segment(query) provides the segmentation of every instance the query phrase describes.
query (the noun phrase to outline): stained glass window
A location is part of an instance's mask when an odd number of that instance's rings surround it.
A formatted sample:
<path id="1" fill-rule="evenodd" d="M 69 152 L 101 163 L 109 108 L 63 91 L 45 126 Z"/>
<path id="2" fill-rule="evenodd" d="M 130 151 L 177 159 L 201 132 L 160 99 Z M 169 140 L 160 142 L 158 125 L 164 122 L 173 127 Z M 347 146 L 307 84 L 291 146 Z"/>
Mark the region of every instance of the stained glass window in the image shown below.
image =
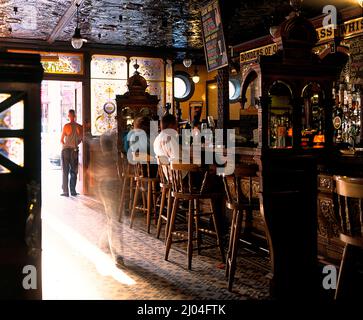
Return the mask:
<path id="1" fill-rule="evenodd" d="M 23 123 L 24 115 L 24 102 L 20 101 L 9 108 L 1 112 L 0 113 L 0 130 L 4 129 L 19 130 L 23 129 L 24 127 L 24 121 Z M 0 102 L 2 102 L 2 94 L 0 94 Z"/>
<path id="2" fill-rule="evenodd" d="M 118 56 L 93 55 L 91 63 L 91 119 L 92 135 L 102 135 L 105 131 L 114 129 L 118 126 L 115 117 L 117 112 L 116 101 L 116 95 L 123 94 L 127 91 L 127 61 L 126 57 Z"/>
<path id="3" fill-rule="evenodd" d="M 24 144 L 23 139 L 19 138 L 0 138 L 0 154 L 3 156 L 7 158 L 16 164 L 22 167 L 24 166 Z"/>
<path id="4" fill-rule="evenodd" d="M 12 95 L 5 93 L 0 93 L 0 103 L 1 103 L 10 97 Z"/>
<path id="5" fill-rule="evenodd" d="M 80 75 L 82 75 L 84 71 L 83 68 L 83 54 L 73 53 L 47 52 L 34 51 L 14 50 L 7 50 L 10 52 L 20 53 L 39 54 L 41 55 L 41 62 L 45 73 L 52 74 Z"/>
<path id="6" fill-rule="evenodd" d="M 111 56 L 93 55 L 91 64 L 92 72 L 92 78 L 107 79 L 127 79 L 127 61 L 126 57 L 118 56 Z"/>
<path id="7" fill-rule="evenodd" d="M 138 70 L 143 77 L 147 80 L 148 85 L 147 92 L 153 95 L 157 95 L 159 99 L 158 110 L 159 117 L 163 112 L 163 108 L 165 105 L 165 90 L 164 67 L 164 63 L 163 59 L 157 58 L 133 57 L 130 60 L 129 71 L 131 76 L 135 70 L 134 66 L 136 62 L 139 66 Z"/>
<path id="8" fill-rule="evenodd" d="M 9 93 L 0 93 L 0 102 L 1 106 L 0 117 L 0 132 L 3 132 L 3 136 L 5 136 L 4 132 L 8 133 L 6 135 L 11 137 L 0 137 L 0 155 L 6 158 L 15 164 L 22 167 L 24 166 L 24 142 L 22 138 L 16 137 L 12 137 L 11 130 L 20 130 L 24 129 L 24 100 L 19 101 L 10 106 L 6 104 L 8 98 L 12 97 L 16 99 L 16 95 Z M 10 171 L 7 164 L 3 163 L 0 167 L 0 174 L 9 173 Z M 2 131 L 4 130 L 8 130 L 8 131 Z"/>
<path id="9" fill-rule="evenodd" d="M 130 59 L 129 71 L 131 76 L 135 71 L 134 66 L 137 59 L 137 64 L 139 65 L 139 69 L 138 70 L 143 77 L 148 81 L 164 81 L 164 63 L 162 59 L 158 58 L 148 58 L 136 57 L 132 57 Z"/>

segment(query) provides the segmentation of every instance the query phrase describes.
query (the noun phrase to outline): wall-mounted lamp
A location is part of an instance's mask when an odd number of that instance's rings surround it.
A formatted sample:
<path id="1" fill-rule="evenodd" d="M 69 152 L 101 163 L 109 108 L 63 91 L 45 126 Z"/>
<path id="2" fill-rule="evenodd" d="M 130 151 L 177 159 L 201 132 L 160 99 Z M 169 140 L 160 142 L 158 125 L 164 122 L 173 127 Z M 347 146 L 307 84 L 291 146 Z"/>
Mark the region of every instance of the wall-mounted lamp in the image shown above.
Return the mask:
<path id="1" fill-rule="evenodd" d="M 358 4 L 362 7 L 363 7 L 363 0 L 357 0 Z"/>
<path id="2" fill-rule="evenodd" d="M 76 6 L 77 10 L 77 15 L 76 26 L 74 34 L 72 37 L 71 42 L 72 46 L 76 49 L 80 49 L 83 45 L 84 42 L 87 42 L 87 40 L 83 38 L 82 37 L 80 32 L 79 23 L 79 5 L 77 2 Z"/>
<path id="3" fill-rule="evenodd" d="M 199 82 L 200 81 L 200 77 L 198 73 L 197 67 L 195 67 L 194 74 L 192 77 L 192 80 L 195 84 Z"/>

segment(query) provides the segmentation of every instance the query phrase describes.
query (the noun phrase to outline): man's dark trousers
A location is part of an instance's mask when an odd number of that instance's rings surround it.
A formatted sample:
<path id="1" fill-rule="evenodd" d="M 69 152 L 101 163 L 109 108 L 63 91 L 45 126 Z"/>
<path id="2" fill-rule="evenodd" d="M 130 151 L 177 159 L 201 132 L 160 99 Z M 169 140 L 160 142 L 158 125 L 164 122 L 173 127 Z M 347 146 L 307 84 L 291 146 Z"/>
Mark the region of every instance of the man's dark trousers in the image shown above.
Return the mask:
<path id="1" fill-rule="evenodd" d="M 62 162 L 63 180 L 62 188 L 64 194 L 69 194 L 69 190 L 70 188 L 70 193 L 72 194 L 76 194 L 76 186 L 78 170 L 78 149 L 68 148 L 66 148 L 62 150 L 61 157 Z M 69 189 L 68 188 L 68 182 L 69 184 Z M 69 178 L 69 174 L 70 176 L 70 181 Z"/>

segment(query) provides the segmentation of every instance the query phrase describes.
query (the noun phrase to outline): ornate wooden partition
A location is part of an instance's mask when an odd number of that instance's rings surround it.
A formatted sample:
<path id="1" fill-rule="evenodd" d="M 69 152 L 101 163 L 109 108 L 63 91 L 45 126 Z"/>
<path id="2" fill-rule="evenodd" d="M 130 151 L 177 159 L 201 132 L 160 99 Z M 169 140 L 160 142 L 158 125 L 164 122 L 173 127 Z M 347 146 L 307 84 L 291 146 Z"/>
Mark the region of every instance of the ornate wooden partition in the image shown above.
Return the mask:
<path id="1" fill-rule="evenodd" d="M 128 92 L 123 95 L 116 95 L 117 109 L 117 123 L 119 144 L 119 150 L 122 151 L 122 134 L 128 130 L 128 122 L 132 122 L 137 116 L 142 114 L 143 109 L 148 112 L 151 117 L 157 117 L 157 107 L 159 100 L 157 96 L 151 95 L 146 91 L 147 87 L 148 87 L 147 82 L 144 77 L 142 77 L 138 71 L 137 71 L 139 67 L 136 62 L 134 66 L 135 70 L 134 75 L 129 78 L 127 84 L 128 88 Z"/>
<path id="2" fill-rule="evenodd" d="M 333 104 L 332 87 L 336 71 L 335 66 L 323 64 L 317 55 L 311 52 L 317 40 L 315 30 L 311 22 L 296 14 L 282 24 L 280 30 L 283 49 L 273 56 L 261 56 L 258 66 L 260 70 L 262 94 L 258 112 L 259 128 L 259 147 L 255 159 L 259 165 L 260 173 L 260 197 L 261 211 L 266 222 L 273 270 L 273 276 L 271 288 L 273 296 L 279 298 L 316 298 L 321 285 L 318 272 L 317 257 L 317 201 L 316 186 L 318 161 L 332 151 L 332 125 L 331 116 Z M 319 121 L 325 125 L 319 125 L 325 138 L 324 148 L 304 146 L 302 134 L 305 119 L 309 119 L 309 115 L 304 114 L 304 92 L 311 84 L 319 88 L 319 105 L 324 115 Z M 280 104 L 287 103 L 290 107 L 281 106 L 282 111 L 277 111 L 282 115 L 276 131 L 284 132 L 282 140 L 274 136 L 272 105 L 274 85 L 284 87 L 290 99 Z M 281 124 L 284 118 L 289 118 L 289 125 Z"/>

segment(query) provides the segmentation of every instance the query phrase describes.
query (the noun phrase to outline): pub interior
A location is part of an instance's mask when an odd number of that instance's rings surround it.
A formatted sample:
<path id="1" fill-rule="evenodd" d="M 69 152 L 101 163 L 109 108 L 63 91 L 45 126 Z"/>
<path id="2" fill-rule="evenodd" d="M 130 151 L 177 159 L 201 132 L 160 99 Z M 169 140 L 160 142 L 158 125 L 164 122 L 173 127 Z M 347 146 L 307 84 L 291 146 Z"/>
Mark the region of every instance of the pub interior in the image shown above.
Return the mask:
<path id="1" fill-rule="evenodd" d="M 363 298 L 363 2 L 359 0 L 188 1 L 150 0 L 47 0 L 33 1 L 3 0 L 0 7 L 0 285 L 1 299 L 228 300 L 263 300 L 308 299 L 322 301 Z"/>

